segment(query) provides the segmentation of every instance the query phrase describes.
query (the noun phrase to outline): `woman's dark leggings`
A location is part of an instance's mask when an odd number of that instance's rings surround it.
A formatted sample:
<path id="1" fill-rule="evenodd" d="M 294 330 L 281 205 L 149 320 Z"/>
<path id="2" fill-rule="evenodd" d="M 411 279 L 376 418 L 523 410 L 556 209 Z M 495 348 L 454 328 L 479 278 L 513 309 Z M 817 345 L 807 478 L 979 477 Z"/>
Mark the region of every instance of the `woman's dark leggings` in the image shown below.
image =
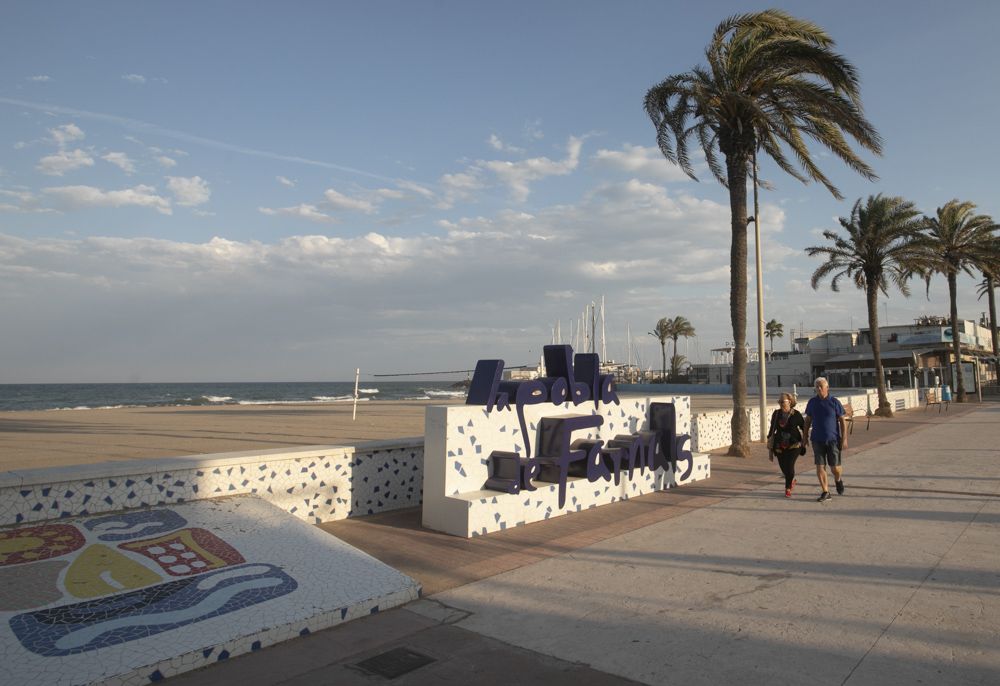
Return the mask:
<path id="1" fill-rule="evenodd" d="M 799 456 L 800 450 L 797 448 L 787 451 L 779 451 L 776 453 L 781 471 L 785 478 L 785 485 L 786 489 L 790 489 L 795 476 L 795 463 Z"/>

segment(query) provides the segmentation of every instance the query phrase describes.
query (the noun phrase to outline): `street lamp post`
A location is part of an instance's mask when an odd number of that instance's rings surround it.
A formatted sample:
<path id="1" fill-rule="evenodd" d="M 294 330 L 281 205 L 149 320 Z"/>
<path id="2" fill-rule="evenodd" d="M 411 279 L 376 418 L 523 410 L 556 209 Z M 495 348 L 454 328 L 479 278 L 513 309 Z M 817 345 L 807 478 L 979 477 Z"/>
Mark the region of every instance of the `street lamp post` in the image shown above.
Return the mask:
<path id="1" fill-rule="evenodd" d="M 753 220 L 755 228 L 756 289 L 757 301 L 757 330 L 758 348 L 759 380 L 760 440 L 766 440 L 767 427 L 766 406 L 766 372 L 764 348 L 764 320 L 762 274 L 761 234 L 760 225 L 760 214 L 758 194 L 757 158 L 755 147 L 752 161 L 754 212 Z"/>

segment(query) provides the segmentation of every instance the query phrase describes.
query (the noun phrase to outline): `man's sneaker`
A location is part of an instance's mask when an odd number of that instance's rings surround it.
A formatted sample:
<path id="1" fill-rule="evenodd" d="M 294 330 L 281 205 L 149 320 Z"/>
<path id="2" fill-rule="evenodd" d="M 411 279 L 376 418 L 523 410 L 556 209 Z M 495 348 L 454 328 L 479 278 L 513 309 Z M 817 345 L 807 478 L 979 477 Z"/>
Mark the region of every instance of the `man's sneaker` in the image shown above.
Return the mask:
<path id="1" fill-rule="evenodd" d="M 821 503 L 825 502 L 831 499 L 832 498 L 831 494 L 827 491 L 824 491 L 819 497 L 817 501 Z"/>
<path id="2" fill-rule="evenodd" d="M 791 486 L 786 490 L 792 491 L 797 484 L 797 479 L 794 479 L 794 477 Z"/>
<path id="3" fill-rule="evenodd" d="M 844 484 L 842 480 L 840 481 L 836 481 L 835 484 L 838 495 L 843 495 L 844 493 Z"/>
<path id="4" fill-rule="evenodd" d="M 787 498 L 791 498 L 792 492 L 790 488 L 785 490 L 785 497 Z"/>

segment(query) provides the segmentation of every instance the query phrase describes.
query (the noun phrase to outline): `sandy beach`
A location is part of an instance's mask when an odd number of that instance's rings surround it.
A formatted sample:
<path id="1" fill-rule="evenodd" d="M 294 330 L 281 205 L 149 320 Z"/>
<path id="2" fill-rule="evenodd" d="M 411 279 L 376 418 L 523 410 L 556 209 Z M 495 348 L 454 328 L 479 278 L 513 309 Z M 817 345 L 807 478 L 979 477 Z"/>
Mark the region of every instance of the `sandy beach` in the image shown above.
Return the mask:
<path id="1" fill-rule="evenodd" d="M 87 410 L 5 412 L 0 414 L 0 471 L 162 457 L 319 445 L 352 445 L 369 441 L 423 436 L 425 407 L 447 403 L 435 401 L 372 401 L 358 404 L 357 419 L 352 421 L 352 404 L 345 403 L 287 405 L 243 405 L 158 407 Z M 718 395 L 692 395 L 692 406 L 695 411 L 731 408 L 731 397 Z"/>

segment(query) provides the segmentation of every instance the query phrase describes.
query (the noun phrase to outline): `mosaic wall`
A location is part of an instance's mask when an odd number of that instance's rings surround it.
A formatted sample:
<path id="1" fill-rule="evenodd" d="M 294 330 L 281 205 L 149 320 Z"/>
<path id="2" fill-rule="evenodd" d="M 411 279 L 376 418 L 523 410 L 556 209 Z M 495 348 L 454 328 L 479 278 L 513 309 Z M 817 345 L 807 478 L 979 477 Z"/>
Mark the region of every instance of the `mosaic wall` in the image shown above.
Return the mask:
<path id="1" fill-rule="evenodd" d="M 726 447 L 731 444 L 731 426 L 732 410 L 695 414 L 692 419 L 692 450 L 704 452 Z M 895 412 L 920 406 L 917 389 L 904 389 L 887 392 L 888 399 Z M 877 391 L 871 391 L 866 394 L 840 396 L 833 392 L 844 404 L 850 403 L 855 410 L 866 410 L 870 412 L 878 407 Z M 760 441 L 759 408 L 755 407 L 749 410 L 750 419 L 751 441 Z M 798 398 L 797 410 L 803 411 L 811 393 L 810 389 L 803 389 Z M 768 412 L 768 420 L 771 411 L 778 406 L 774 405 Z"/>
<path id="2" fill-rule="evenodd" d="M 0 654 L 7 683 L 77 684 L 98 682 L 132 684 L 148 683 L 306 633 L 415 599 L 420 590 L 413 580 L 257 498 L 239 497 L 0 529 Z"/>
<path id="3" fill-rule="evenodd" d="M 0 525 L 26 523 L 232 495 L 258 495 L 304 521 L 318 523 L 421 504 L 423 446 L 420 438 L 368 446 L 236 454 L 225 456 L 202 455 L 162 460 L 111 463 L 0 474 Z"/>
<path id="4" fill-rule="evenodd" d="M 733 414 L 731 410 L 695 414 L 692 420 L 694 428 L 692 442 L 692 449 L 701 452 L 705 452 L 731 445 L 732 430 L 731 423 Z M 751 441 L 760 441 L 759 408 L 754 408 L 749 411 Z"/>
<path id="5" fill-rule="evenodd" d="M 537 490 L 511 494 L 482 489 L 490 475 L 489 456 L 493 450 L 525 453 L 525 443 L 514 409 L 488 412 L 482 406 L 442 406 L 428 408 L 425 443 L 423 523 L 427 527 L 464 537 L 479 535 L 609 503 L 710 476 L 708 456 L 696 456 L 690 466 L 679 463 L 685 473 L 669 474 L 660 469 L 635 470 L 631 479 L 623 475 L 619 484 L 603 480 L 591 482 L 584 478 L 568 480 L 565 506 L 559 507 L 557 484 L 536 483 Z M 572 438 L 609 440 L 620 434 L 631 434 L 648 427 L 647 415 L 650 402 L 674 403 L 676 413 L 676 434 L 690 434 L 690 399 L 686 396 L 631 397 L 621 397 L 621 403 L 596 406 L 591 400 L 580 405 L 544 403 L 525 407 L 526 425 L 533 442 L 542 417 L 569 415 L 601 415 L 604 424 L 593 430 L 575 432 Z"/>

